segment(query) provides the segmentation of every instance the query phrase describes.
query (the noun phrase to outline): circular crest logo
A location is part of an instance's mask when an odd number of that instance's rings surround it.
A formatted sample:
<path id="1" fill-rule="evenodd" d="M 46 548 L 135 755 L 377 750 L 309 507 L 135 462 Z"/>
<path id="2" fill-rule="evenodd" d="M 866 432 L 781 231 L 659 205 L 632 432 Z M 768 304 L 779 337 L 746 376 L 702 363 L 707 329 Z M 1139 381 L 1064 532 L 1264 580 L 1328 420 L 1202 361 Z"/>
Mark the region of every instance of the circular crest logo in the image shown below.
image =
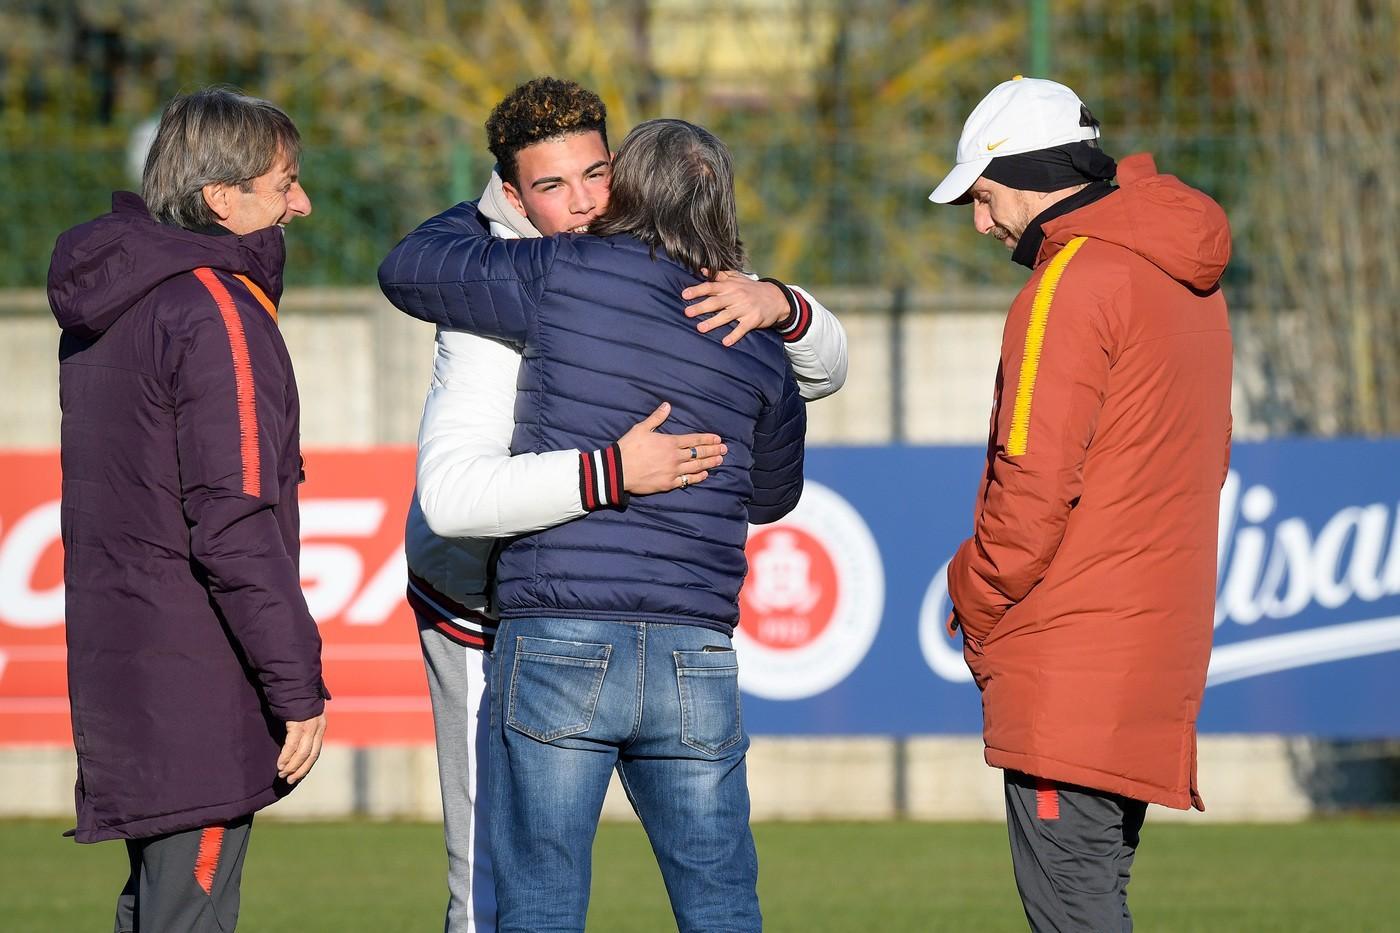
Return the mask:
<path id="1" fill-rule="evenodd" d="M 883 610 L 884 589 L 883 566 L 875 541 L 862 517 L 843 497 L 821 484 L 808 481 L 798 506 L 779 523 L 751 527 L 747 547 L 749 574 L 740 595 L 740 623 L 733 640 L 740 659 L 740 686 L 748 693 L 768 699 L 792 700 L 812 696 L 839 684 L 863 659 L 877 634 Z"/>

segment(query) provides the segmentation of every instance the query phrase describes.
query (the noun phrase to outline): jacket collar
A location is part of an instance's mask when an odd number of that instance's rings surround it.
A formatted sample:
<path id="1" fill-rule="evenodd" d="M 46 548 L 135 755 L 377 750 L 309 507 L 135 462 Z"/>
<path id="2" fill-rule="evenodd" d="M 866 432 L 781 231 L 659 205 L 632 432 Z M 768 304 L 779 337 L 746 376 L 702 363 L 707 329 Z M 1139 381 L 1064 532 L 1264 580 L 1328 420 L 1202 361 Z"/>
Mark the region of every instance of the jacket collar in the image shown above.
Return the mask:
<path id="1" fill-rule="evenodd" d="M 1112 193 L 1116 190 L 1108 180 L 1092 182 L 1080 190 L 1045 209 L 1030 222 L 1020 238 L 1012 255 L 1011 260 L 1032 270 L 1042 261 L 1040 254 L 1045 239 L 1044 226 L 1049 221 L 1095 202 Z"/>

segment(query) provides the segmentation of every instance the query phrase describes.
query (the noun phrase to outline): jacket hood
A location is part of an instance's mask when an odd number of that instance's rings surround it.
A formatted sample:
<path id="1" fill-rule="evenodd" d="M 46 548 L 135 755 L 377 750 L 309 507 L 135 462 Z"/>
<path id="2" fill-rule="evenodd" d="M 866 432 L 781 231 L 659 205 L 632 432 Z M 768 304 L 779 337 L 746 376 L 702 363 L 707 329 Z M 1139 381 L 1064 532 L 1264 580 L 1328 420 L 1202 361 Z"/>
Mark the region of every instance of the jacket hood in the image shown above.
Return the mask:
<path id="1" fill-rule="evenodd" d="M 1231 255 L 1231 241 L 1228 220 L 1219 204 L 1202 192 L 1188 186 L 1174 176 L 1158 174 L 1152 155 L 1141 153 L 1126 157 L 1119 164 L 1118 191 L 1089 205 L 1047 222 L 1044 227 L 1045 239 L 1040 252 L 1040 263 L 1049 259 L 1075 237 L 1083 236 L 1117 244 L 1145 258 L 1172 278 L 1199 292 L 1209 291 L 1218 284 Z"/>
<path id="2" fill-rule="evenodd" d="M 57 240 L 49 270 L 48 293 L 51 309 L 62 330 L 90 340 L 104 333 L 128 310 L 165 280 L 204 267 L 247 276 L 259 285 L 274 303 L 280 301 L 286 245 L 280 228 L 272 227 L 246 235 L 211 236 L 156 222 L 140 197 L 130 192 L 116 192 L 111 213 L 66 231 Z"/>
<path id="3" fill-rule="evenodd" d="M 540 238 L 541 234 L 526 217 L 517 210 L 507 199 L 498 170 L 493 169 L 492 175 L 478 203 L 478 210 L 490 221 L 500 225 L 512 232 L 514 238 Z"/>

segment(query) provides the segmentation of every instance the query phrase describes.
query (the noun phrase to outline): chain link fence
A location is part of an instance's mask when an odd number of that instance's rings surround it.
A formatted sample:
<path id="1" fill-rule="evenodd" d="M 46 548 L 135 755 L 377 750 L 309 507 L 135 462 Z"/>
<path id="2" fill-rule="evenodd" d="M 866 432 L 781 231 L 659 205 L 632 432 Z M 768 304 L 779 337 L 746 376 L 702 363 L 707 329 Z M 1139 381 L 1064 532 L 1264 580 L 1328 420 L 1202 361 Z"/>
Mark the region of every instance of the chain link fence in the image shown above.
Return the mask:
<path id="1" fill-rule="evenodd" d="M 1400 213 L 1400 86 L 1394 66 L 1400 0 L 1123 0 L 945 0 L 504 0 L 484 5 L 435 0 L 192 0 L 173 7 L 158 0 L 18 0 L 0 12 L 0 172 L 0 288 L 41 287 L 54 237 L 64 228 L 106 210 L 112 189 L 135 186 L 142 141 L 164 101 L 179 91 L 221 81 L 276 101 L 294 117 L 306 137 L 302 173 L 316 212 L 289 236 L 290 286 L 368 285 L 388 247 L 424 217 L 477 192 L 491 169 L 481 126 L 491 106 L 517 82 L 545 72 L 573 78 L 597 90 L 609 105 L 612 145 L 640 119 L 675 114 L 706 125 L 730 143 L 736 157 L 744 234 L 755 268 L 807 284 L 932 289 L 1019 285 L 1025 273 L 971 231 L 967 210 L 935 207 L 925 197 L 949 166 L 963 118 L 991 86 L 1031 66 L 1074 87 L 1103 121 L 1108 152 L 1154 151 L 1160 167 L 1210 192 L 1226 206 L 1235 227 L 1235 255 L 1225 283 L 1237 313 L 1262 317 L 1246 326 L 1261 364 L 1242 384 L 1258 417 L 1276 432 L 1400 432 L 1400 256 L 1394 224 Z"/>

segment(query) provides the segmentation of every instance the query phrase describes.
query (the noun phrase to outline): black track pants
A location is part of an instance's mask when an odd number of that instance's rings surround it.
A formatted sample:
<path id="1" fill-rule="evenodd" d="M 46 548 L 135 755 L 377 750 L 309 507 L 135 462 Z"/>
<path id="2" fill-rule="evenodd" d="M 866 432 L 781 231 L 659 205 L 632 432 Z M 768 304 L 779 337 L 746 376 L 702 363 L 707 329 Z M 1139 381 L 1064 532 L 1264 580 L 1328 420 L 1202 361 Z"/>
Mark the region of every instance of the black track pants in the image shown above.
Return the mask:
<path id="1" fill-rule="evenodd" d="M 1146 810 L 1144 802 L 1080 787 L 1053 783 L 1008 770 L 1005 775 L 1008 829 L 1017 886 L 1032 930 L 1041 933 L 1128 933 L 1133 929 L 1127 902 L 1127 885 Z"/>
<path id="2" fill-rule="evenodd" d="M 252 820 L 249 816 L 223 824 L 163 836 L 126 841 L 131 873 L 117 901 L 114 933 L 228 933 L 236 928 L 239 906 L 240 883 Z"/>

